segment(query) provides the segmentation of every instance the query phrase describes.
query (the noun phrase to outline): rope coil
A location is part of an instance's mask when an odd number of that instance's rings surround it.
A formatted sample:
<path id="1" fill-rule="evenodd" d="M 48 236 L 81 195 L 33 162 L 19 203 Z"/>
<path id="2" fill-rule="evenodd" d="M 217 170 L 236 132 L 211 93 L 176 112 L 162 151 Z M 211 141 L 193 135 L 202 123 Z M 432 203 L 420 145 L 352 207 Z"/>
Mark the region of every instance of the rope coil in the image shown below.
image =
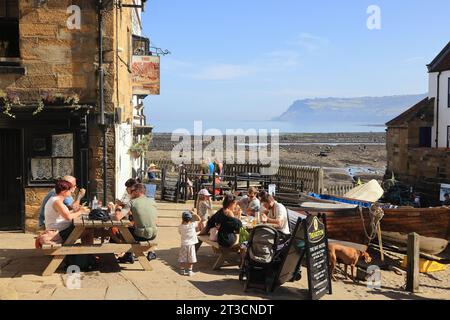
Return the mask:
<path id="1" fill-rule="evenodd" d="M 384 212 L 382 208 L 377 203 L 373 203 L 369 209 L 370 223 L 369 225 L 371 230 L 370 235 L 367 231 L 363 213 L 363 208 L 359 207 L 360 216 L 362 221 L 364 231 L 365 235 L 369 241 L 368 246 L 374 238 L 375 240 L 375 238 L 377 234 L 378 227 L 384 215 Z"/>

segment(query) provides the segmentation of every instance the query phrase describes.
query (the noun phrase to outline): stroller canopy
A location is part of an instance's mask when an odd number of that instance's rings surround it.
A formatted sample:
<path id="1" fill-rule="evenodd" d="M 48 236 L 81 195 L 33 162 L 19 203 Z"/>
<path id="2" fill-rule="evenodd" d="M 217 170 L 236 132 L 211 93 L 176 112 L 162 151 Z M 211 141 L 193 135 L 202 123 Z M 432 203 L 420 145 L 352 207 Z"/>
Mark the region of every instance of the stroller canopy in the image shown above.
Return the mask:
<path id="1" fill-rule="evenodd" d="M 278 239 L 278 232 L 274 228 L 267 226 L 257 226 L 253 231 L 249 243 L 249 250 L 248 248 L 249 257 L 251 260 L 258 263 L 267 264 L 271 263 L 274 257 L 276 251 Z"/>

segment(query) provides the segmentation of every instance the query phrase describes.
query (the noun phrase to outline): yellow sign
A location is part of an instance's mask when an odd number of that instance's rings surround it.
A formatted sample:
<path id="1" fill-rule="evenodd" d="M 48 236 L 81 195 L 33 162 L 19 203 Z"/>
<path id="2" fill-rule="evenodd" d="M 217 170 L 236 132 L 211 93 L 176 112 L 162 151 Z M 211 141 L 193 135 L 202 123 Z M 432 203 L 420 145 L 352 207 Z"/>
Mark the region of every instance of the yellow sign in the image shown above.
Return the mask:
<path id="1" fill-rule="evenodd" d="M 316 216 L 315 216 L 312 221 L 312 222 L 308 228 L 308 236 L 310 240 L 311 243 L 316 243 L 320 241 L 324 238 L 325 234 L 324 227 L 323 225 Z"/>

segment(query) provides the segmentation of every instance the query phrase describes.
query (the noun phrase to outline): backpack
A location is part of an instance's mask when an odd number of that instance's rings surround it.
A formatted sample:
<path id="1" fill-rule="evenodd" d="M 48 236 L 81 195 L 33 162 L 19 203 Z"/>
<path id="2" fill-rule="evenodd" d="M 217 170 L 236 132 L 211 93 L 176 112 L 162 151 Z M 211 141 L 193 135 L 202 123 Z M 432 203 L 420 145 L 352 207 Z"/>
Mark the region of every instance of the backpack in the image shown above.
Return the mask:
<path id="1" fill-rule="evenodd" d="M 110 217 L 108 211 L 99 209 L 93 209 L 89 214 L 89 219 L 92 220 L 109 221 L 110 219 Z"/>

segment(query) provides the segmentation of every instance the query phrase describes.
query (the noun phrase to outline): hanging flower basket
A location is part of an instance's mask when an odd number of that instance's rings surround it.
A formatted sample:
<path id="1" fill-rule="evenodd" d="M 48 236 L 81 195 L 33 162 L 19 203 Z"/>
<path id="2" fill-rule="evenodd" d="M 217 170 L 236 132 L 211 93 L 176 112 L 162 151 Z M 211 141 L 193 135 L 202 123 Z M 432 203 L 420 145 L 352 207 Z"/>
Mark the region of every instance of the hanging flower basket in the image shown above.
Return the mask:
<path id="1" fill-rule="evenodd" d="M 137 159 L 141 157 L 141 153 L 140 151 L 132 150 L 134 151 L 129 151 L 130 156 L 135 159 Z"/>

